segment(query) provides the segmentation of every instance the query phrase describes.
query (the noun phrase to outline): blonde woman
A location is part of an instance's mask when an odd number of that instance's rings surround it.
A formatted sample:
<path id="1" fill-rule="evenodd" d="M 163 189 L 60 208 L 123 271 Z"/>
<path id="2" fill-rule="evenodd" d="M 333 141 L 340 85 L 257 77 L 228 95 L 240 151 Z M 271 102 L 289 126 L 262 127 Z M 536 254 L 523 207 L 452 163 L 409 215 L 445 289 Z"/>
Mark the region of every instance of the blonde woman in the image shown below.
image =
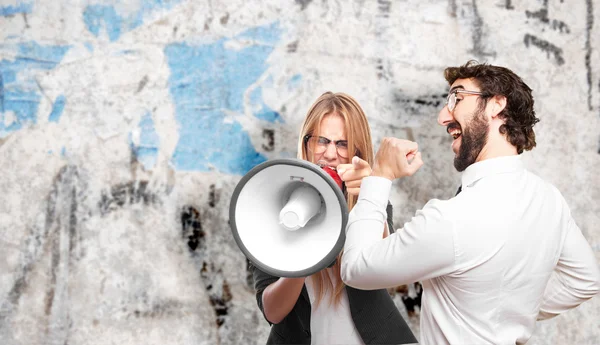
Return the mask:
<path id="1" fill-rule="evenodd" d="M 271 276 L 254 267 L 253 275 L 258 305 L 266 319 L 273 326 L 266 344 L 388 344 L 417 343 L 416 339 L 397 309 L 386 290 L 358 290 L 344 285 L 340 277 L 340 259 L 335 264 L 308 277 L 300 278 L 282 278 Z M 337 169 L 345 184 L 343 188 L 350 210 L 356 203 L 362 178 L 370 174 L 373 161 L 373 150 L 370 129 L 364 112 L 356 101 L 346 94 L 326 92 L 318 98 L 308 111 L 299 136 L 298 158 Z M 383 237 L 387 236 L 389 229 L 393 229 L 391 207 L 388 203 L 387 212 L 388 216 L 387 229 L 382 229 Z"/>

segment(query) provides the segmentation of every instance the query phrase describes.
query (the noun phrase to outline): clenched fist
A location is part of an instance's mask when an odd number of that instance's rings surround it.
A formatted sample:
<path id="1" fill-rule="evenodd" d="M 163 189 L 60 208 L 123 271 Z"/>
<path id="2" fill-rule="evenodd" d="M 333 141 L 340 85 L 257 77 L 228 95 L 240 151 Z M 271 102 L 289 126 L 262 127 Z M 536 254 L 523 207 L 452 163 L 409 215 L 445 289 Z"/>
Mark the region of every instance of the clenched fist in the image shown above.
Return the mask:
<path id="1" fill-rule="evenodd" d="M 385 137 L 382 141 L 375 158 L 375 162 L 373 168 L 372 176 L 380 176 L 392 180 L 403 177 L 413 175 L 423 164 L 420 151 L 419 153 L 417 143 L 411 141 L 389 137 Z"/>

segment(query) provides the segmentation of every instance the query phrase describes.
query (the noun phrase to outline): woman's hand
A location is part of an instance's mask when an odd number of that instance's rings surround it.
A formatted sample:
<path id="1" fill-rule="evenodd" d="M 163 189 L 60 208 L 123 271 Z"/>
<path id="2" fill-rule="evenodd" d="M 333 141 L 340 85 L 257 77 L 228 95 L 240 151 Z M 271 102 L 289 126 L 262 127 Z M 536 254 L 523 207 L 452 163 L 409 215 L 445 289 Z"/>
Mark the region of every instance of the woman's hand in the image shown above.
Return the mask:
<path id="1" fill-rule="evenodd" d="M 339 164 L 337 167 L 337 171 L 342 180 L 345 181 L 346 189 L 348 195 L 353 195 L 358 196 L 360 189 L 361 183 L 363 178 L 371 175 L 372 170 L 368 162 L 362 159 L 355 155 L 352 160 L 351 164 Z"/>

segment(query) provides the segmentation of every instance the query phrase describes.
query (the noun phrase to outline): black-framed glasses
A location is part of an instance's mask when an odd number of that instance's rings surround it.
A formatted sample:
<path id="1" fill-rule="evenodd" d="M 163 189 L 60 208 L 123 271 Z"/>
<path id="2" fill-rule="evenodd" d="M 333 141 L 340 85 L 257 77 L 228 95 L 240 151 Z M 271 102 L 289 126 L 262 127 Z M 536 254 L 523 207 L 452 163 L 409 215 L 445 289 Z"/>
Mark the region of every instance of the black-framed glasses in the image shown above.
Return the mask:
<path id="1" fill-rule="evenodd" d="M 319 136 L 306 135 L 304 138 L 304 142 L 307 148 L 312 154 L 316 155 L 324 153 L 327 149 L 330 143 L 334 143 L 338 155 L 343 158 L 348 158 L 348 140 L 332 140 L 325 137 Z"/>
<path id="2" fill-rule="evenodd" d="M 483 95 L 484 93 L 482 92 L 465 90 L 461 89 L 456 89 L 448 94 L 446 102 L 447 107 L 449 112 L 452 112 L 455 108 L 457 101 L 457 93 L 465 94 L 470 95 Z"/>

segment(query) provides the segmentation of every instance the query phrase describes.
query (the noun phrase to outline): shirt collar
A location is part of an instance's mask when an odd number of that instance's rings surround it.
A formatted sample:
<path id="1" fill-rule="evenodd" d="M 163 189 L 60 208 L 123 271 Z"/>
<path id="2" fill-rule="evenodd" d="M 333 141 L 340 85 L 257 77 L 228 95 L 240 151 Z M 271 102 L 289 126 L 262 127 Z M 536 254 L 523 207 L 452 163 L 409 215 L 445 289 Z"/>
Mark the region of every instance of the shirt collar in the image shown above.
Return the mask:
<path id="1" fill-rule="evenodd" d="M 508 173 L 523 170 L 524 166 L 520 155 L 513 155 L 509 156 L 506 156 L 488 159 L 470 165 L 462 174 L 462 188 L 468 187 L 477 181 L 488 176 L 504 173 Z"/>

